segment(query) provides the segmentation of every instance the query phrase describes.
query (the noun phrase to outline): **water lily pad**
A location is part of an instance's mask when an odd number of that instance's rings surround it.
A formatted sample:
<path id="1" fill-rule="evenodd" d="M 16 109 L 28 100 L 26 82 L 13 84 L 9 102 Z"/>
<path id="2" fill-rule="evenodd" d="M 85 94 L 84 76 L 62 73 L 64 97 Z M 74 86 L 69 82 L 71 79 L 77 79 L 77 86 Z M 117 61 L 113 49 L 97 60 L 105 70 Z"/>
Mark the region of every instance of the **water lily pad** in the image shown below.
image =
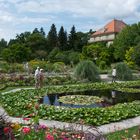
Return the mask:
<path id="1" fill-rule="evenodd" d="M 59 98 L 59 102 L 61 102 L 65 104 L 69 104 L 80 105 L 88 105 L 101 102 L 102 100 L 103 102 L 103 99 L 97 96 L 93 96 L 81 95 L 66 95 L 68 96 L 63 96 Z"/>

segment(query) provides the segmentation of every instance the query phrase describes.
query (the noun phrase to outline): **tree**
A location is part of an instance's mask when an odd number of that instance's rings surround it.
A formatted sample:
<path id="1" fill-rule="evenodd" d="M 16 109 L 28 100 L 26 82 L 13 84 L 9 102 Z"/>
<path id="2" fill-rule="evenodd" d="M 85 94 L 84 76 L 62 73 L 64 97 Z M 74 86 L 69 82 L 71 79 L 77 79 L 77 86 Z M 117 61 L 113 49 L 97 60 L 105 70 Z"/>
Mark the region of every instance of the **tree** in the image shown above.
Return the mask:
<path id="1" fill-rule="evenodd" d="M 52 24 L 51 28 L 48 34 L 47 39 L 49 47 L 49 51 L 50 51 L 54 48 L 58 46 L 57 40 L 58 42 L 57 37 L 57 33 L 56 28 L 54 24 Z"/>
<path id="2" fill-rule="evenodd" d="M 17 34 L 16 37 L 16 42 L 10 43 L 9 46 L 13 45 L 11 44 L 20 43 L 24 43 L 22 44 L 27 43 L 27 41 L 31 34 L 30 32 L 23 32 L 25 33 Z"/>
<path id="3" fill-rule="evenodd" d="M 114 45 L 113 43 L 115 49 L 114 51 L 114 55 L 117 60 L 124 60 L 125 58 L 125 54 L 126 50 L 129 50 L 130 46 L 135 46 L 140 42 L 139 38 L 140 34 L 140 23 L 136 24 L 126 26 L 120 33 L 119 33 L 114 41 Z"/>
<path id="4" fill-rule="evenodd" d="M 81 52 L 82 51 L 82 47 L 86 45 L 87 45 L 88 39 L 88 33 L 78 32 L 76 34 L 77 37 L 76 42 L 76 51 L 80 51 Z"/>
<path id="5" fill-rule="evenodd" d="M 31 53 L 30 49 L 26 47 L 23 45 L 16 43 L 18 44 L 14 44 L 8 48 L 3 50 L 2 55 L 2 56 L 6 61 L 11 62 L 21 62 L 19 63 L 30 60 Z"/>
<path id="6" fill-rule="evenodd" d="M 140 44 L 139 44 L 135 46 L 134 47 L 134 58 L 136 65 L 140 66 Z"/>
<path id="7" fill-rule="evenodd" d="M 132 47 L 131 46 L 129 50 L 126 50 L 125 57 L 126 58 L 125 63 L 131 68 L 133 68 L 135 66 L 135 62 L 134 58 L 135 60 L 134 55 L 134 48 Z"/>
<path id="8" fill-rule="evenodd" d="M 40 33 L 38 29 L 39 28 L 35 28 L 32 33 L 34 34 L 35 33 Z"/>
<path id="9" fill-rule="evenodd" d="M 74 24 L 73 27 L 71 29 L 69 36 L 69 49 L 71 50 L 72 49 L 76 50 L 76 43 L 77 37 L 76 32 Z"/>
<path id="10" fill-rule="evenodd" d="M 7 48 L 3 50 L 2 53 L 2 58 L 8 62 L 14 62 L 14 58 L 12 53 L 10 49 L 8 48 Z"/>
<path id="11" fill-rule="evenodd" d="M 64 31 L 64 29 L 62 25 L 58 34 L 58 46 L 60 49 L 61 50 L 66 50 L 67 48 L 67 33 L 68 32 Z"/>
<path id="12" fill-rule="evenodd" d="M 0 56 L 1 54 L 3 50 L 3 49 L 7 48 L 7 41 L 6 41 L 3 39 L 1 39 L 0 42 Z"/>
<path id="13" fill-rule="evenodd" d="M 42 26 L 40 29 L 41 36 L 42 34 L 45 38 L 45 32 Z"/>
<path id="14" fill-rule="evenodd" d="M 92 44 L 91 45 L 85 46 L 83 47 L 82 54 L 89 59 L 93 61 L 97 60 L 99 58 L 99 54 L 100 54 L 103 48 L 104 47 L 99 46 L 101 45 L 96 45 Z"/>
<path id="15" fill-rule="evenodd" d="M 42 51 L 40 50 L 45 51 L 47 50 L 47 40 L 46 39 L 42 34 L 38 33 L 32 33 L 29 37 L 27 41 L 26 42 L 26 46 L 31 49 L 32 53 L 32 59 L 37 58 L 44 58 L 44 54 L 45 53 L 40 53 L 43 54 L 43 56 L 38 56 L 38 51 Z"/>

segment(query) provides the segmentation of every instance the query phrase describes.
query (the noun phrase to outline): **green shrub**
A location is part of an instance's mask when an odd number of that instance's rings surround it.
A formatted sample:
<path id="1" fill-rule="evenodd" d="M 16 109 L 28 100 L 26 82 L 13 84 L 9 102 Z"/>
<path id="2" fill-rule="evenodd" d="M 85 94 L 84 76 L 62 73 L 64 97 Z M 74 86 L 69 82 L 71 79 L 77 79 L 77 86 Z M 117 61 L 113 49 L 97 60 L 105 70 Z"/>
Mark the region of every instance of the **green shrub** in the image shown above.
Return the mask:
<path id="1" fill-rule="evenodd" d="M 128 80 L 132 80 L 133 78 L 131 69 L 125 64 L 125 63 L 121 62 L 116 65 L 117 75 L 117 79 L 120 80 L 125 80 L 123 81 Z"/>
<path id="2" fill-rule="evenodd" d="M 80 58 L 80 53 L 78 52 L 73 52 L 69 53 L 69 56 L 68 56 L 70 64 L 72 61 L 73 64 L 77 64 L 79 62 Z"/>
<path id="3" fill-rule="evenodd" d="M 82 80 L 87 79 L 90 81 L 95 82 L 100 81 L 100 78 L 97 66 L 91 61 L 89 60 L 83 60 L 85 61 L 81 61 L 80 64 L 79 62 L 75 69 L 75 72 L 74 73 L 76 77 Z"/>
<path id="4" fill-rule="evenodd" d="M 58 72 L 64 72 L 65 70 L 65 64 L 62 62 L 57 62 L 53 64 L 53 71 Z"/>

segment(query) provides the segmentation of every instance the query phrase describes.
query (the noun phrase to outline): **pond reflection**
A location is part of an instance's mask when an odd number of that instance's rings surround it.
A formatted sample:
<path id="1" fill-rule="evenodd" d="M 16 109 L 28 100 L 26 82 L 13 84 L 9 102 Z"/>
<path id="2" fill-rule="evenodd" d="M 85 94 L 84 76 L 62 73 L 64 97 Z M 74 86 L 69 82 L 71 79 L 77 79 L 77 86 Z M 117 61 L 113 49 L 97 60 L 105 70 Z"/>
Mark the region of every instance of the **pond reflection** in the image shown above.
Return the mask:
<path id="1" fill-rule="evenodd" d="M 41 98 L 39 102 L 44 104 L 58 106 L 62 106 L 76 108 L 86 107 L 90 108 L 101 107 L 105 107 L 117 104 L 118 103 L 131 102 L 135 100 L 140 100 L 140 98 L 139 93 L 123 93 L 118 91 L 112 90 L 95 90 L 93 91 L 78 92 L 72 93 L 55 94 L 52 94 L 45 96 L 42 98 Z M 61 102 L 58 101 L 58 100 L 61 96 L 65 96 L 68 95 L 83 95 L 94 96 L 98 96 L 103 99 L 103 101 L 99 103 L 95 103 L 88 105 L 79 105 L 69 104 L 65 104 Z"/>

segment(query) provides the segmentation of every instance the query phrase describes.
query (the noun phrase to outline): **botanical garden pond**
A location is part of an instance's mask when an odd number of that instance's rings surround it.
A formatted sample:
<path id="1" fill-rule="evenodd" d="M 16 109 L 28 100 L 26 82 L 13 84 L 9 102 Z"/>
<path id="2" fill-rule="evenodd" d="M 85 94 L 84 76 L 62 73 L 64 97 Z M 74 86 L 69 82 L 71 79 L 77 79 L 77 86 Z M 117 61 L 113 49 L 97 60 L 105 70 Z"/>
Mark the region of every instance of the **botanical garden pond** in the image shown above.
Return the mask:
<path id="1" fill-rule="evenodd" d="M 77 92 L 73 92 L 58 94 L 51 94 L 47 95 L 42 98 L 41 98 L 39 102 L 44 104 L 58 106 L 62 106 L 76 108 L 86 107 L 90 108 L 99 107 L 104 107 L 114 105 L 118 103 L 131 102 L 136 100 L 140 100 L 140 96 L 139 95 L 140 93 L 130 93 L 122 92 L 114 90 L 91 90 L 93 91 Z M 96 103 L 96 101 L 91 102 L 93 101 L 92 100 L 88 102 L 88 99 L 93 97 L 94 100 L 94 98 L 99 98 Z M 85 95 L 85 99 L 84 97 Z"/>

